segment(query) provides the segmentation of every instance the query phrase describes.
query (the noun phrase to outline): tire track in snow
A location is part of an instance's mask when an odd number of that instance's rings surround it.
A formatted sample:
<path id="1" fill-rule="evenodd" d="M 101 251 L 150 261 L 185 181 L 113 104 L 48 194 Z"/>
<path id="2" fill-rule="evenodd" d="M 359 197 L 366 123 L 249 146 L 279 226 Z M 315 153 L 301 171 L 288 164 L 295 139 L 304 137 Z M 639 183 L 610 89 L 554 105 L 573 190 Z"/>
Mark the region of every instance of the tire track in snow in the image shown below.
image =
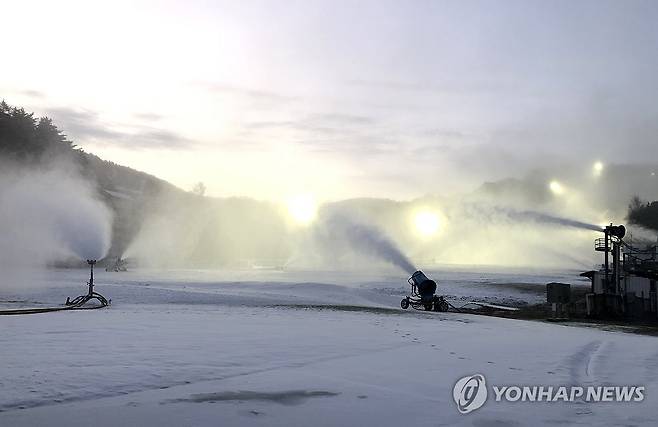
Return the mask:
<path id="1" fill-rule="evenodd" d="M 584 386 L 595 383 L 597 379 L 595 371 L 597 365 L 596 360 L 603 356 L 601 349 L 607 345 L 600 341 L 591 341 L 567 358 L 567 363 L 569 367 L 570 380 L 570 384 L 576 386 Z M 575 407 L 569 408 L 568 412 L 573 414 L 573 416 L 569 416 L 563 421 L 573 423 L 576 417 L 590 417 L 596 415 L 594 406 L 584 401 L 578 400 L 574 402 Z"/>
<path id="2" fill-rule="evenodd" d="M 568 357 L 567 362 L 569 368 L 570 380 L 572 384 L 578 385 L 585 382 L 590 383 L 594 378 L 593 366 L 592 361 L 596 356 L 602 345 L 602 341 L 593 341 L 580 348 L 580 350 Z"/>
<path id="3" fill-rule="evenodd" d="M 645 369 L 644 377 L 646 378 L 646 382 L 651 383 L 655 382 L 658 377 L 658 353 L 656 353 L 646 358 L 644 363 Z"/>

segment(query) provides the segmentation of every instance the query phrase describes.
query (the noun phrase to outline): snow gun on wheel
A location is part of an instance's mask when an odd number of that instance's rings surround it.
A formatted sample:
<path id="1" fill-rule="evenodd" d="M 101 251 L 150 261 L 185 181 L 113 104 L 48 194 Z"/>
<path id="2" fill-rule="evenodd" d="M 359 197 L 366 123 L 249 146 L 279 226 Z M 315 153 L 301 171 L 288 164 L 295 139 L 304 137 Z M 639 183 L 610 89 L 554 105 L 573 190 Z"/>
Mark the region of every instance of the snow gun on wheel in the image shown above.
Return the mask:
<path id="1" fill-rule="evenodd" d="M 449 308 L 449 303 L 441 296 L 435 295 L 437 286 L 435 281 L 431 280 L 421 271 L 417 271 L 407 280 L 412 288 L 411 295 L 402 299 L 400 305 L 402 309 L 406 309 L 410 306 L 416 310 L 435 311 L 446 312 Z"/>

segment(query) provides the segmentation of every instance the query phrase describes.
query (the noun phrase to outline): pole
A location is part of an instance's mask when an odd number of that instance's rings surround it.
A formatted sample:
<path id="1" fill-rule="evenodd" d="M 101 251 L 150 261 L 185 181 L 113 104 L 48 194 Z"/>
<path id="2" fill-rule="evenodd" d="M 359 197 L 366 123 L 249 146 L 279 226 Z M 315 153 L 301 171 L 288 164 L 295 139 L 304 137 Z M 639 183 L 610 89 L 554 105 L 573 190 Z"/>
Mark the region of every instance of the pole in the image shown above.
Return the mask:
<path id="1" fill-rule="evenodd" d="M 93 274 L 94 268 L 94 264 L 97 262 L 94 260 L 87 260 L 87 261 L 90 266 L 90 272 L 89 289 L 88 294 L 91 295 L 92 295 L 93 291 L 93 284 L 94 278 Z"/>
<path id="2" fill-rule="evenodd" d="M 612 243 L 613 249 L 612 248 L 613 261 L 613 265 L 612 274 L 613 282 L 612 287 L 616 294 L 620 293 L 619 274 L 619 270 L 618 266 L 619 262 L 619 245 L 616 241 Z"/>
<path id="3" fill-rule="evenodd" d="M 609 237 L 610 228 L 606 226 L 604 233 L 605 237 L 605 255 L 604 259 L 605 281 L 605 292 L 608 293 L 610 289 L 609 270 Z"/>

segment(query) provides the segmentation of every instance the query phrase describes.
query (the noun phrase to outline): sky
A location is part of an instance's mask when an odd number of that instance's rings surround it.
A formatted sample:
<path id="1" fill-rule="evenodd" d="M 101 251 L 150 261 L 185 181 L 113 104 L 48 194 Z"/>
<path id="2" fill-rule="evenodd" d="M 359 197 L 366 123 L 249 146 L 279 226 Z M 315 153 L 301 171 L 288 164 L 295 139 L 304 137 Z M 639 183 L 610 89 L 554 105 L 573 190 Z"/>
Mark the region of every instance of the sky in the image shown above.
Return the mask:
<path id="1" fill-rule="evenodd" d="M 520 176 L 537 168 L 552 168 L 567 163 L 645 163 L 657 159 L 658 103 L 658 2 L 652 1 L 226 1 L 42 1 L 20 2 L 1 0 L 3 44 L 0 66 L 0 98 L 52 118 L 79 146 L 106 159 L 148 172 L 187 190 L 203 181 L 210 196 L 249 196 L 272 201 L 304 194 L 325 201 L 358 196 L 408 199 L 428 194 L 450 194 L 477 188 L 482 182 Z"/>

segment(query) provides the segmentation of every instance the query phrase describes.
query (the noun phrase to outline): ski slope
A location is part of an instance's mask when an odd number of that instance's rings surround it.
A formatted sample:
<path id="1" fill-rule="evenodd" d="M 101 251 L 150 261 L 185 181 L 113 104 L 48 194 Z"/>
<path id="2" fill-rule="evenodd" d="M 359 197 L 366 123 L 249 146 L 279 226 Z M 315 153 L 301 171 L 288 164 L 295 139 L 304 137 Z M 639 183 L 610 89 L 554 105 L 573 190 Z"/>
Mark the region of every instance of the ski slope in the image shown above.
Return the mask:
<path id="1" fill-rule="evenodd" d="M 249 271 L 220 273 L 199 271 L 97 273 L 97 290 L 114 300 L 110 309 L 1 317 L 0 425 L 17 426 L 213 425 L 314 426 L 372 425 L 395 426 L 475 425 L 479 426 L 581 424 L 618 425 L 655 425 L 658 419 L 654 406 L 658 403 L 658 341 L 651 337 L 551 324 L 450 313 L 405 312 L 396 308 L 407 284 L 394 274 L 376 277 L 361 273 Z M 587 385 L 645 385 L 647 392 L 644 402 L 614 403 L 511 403 L 488 401 L 483 407 L 465 416 L 457 411 L 451 388 L 461 376 L 482 373 L 490 384 Z M 464 274 L 457 272 L 434 273 L 441 289 L 458 301 L 461 297 L 491 301 L 532 301 L 544 292 L 542 283 L 556 279 L 551 274 L 497 273 Z M 64 298 L 84 292 L 85 270 L 52 271 L 29 289 L 2 290 L 1 299 L 8 306 L 61 303 Z"/>

